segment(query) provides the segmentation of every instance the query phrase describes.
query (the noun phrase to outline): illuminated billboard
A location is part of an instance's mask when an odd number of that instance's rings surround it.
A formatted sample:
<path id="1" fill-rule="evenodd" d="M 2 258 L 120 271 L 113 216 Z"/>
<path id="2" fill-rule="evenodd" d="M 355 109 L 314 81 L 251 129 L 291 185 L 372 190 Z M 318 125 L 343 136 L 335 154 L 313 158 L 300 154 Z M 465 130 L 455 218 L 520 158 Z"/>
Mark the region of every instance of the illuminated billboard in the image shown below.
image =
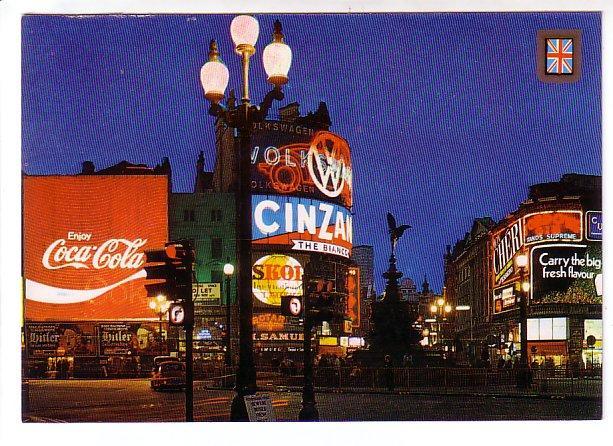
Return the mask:
<path id="1" fill-rule="evenodd" d="M 517 273 L 514 263 L 515 255 L 523 248 L 523 235 L 522 220 L 516 220 L 506 227 L 499 231 L 493 234 L 493 257 L 494 279 L 494 286 L 500 286 L 516 279 Z"/>
<path id="2" fill-rule="evenodd" d="M 109 175 L 79 175 L 75 176 L 25 176 L 23 184 L 24 269 L 25 281 L 25 318 L 31 321 L 45 321 L 150 319 L 156 316 L 149 307 L 144 282 L 145 250 L 162 248 L 167 240 L 167 219 L 168 181 L 166 176 L 150 175 L 113 176 Z"/>
<path id="3" fill-rule="evenodd" d="M 602 249 L 600 244 L 583 245 L 579 244 L 546 244 L 533 247 L 531 253 L 531 288 L 531 303 L 571 303 L 602 304 Z"/>
<path id="4" fill-rule="evenodd" d="M 351 267 L 348 269 L 347 280 L 347 310 L 346 314 L 351 320 L 351 324 L 353 328 L 360 328 L 360 271 L 358 267 Z"/>
<path id="5" fill-rule="evenodd" d="M 493 290 L 494 308 L 494 314 L 497 314 L 506 311 L 512 310 L 516 306 L 517 300 L 515 293 L 515 288 L 513 284 L 507 286 L 499 288 Z"/>
<path id="6" fill-rule="evenodd" d="M 252 233 L 252 241 L 254 245 L 279 245 L 291 250 L 316 252 L 336 255 L 349 258 L 351 252 L 353 233 L 353 218 L 349 210 L 341 206 L 317 200 L 286 196 L 252 195 L 253 218 Z"/>
<path id="7" fill-rule="evenodd" d="M 352 169 L 349 144 L 342 137 L 327 131 L 316 131 L 306 127 L 279 122 L 265 122 L 255 126 L 252 141 L 251 162 L 252 160 L 251 181 L 252 194 L 272 194 L 291 195 L 330 201 L 348 207 L 352 206 Z"/>
<path id="8" fill-rule="evenodd" d="M 260 258 L 253 264 L 252 271 L 252 288 L 253 294 L 259 303 L 268 306 L 280 307 L 281 303 L 281 296 L 302 296 L 303 292 L 302 280 L 304 274 L 302 265 L 294 258 L 286 255 L 274 254 L 264 256 Z"/>
<path id="9" fill-rule="evenodd" d="M 581 211 L 551 211 L 525 215 L 524 220 L 525 243 L 528 245 L 543 242 L 552 242 L 556 241 L 563 242 L 577 242 L 582 240 L 582 215 Z"/>

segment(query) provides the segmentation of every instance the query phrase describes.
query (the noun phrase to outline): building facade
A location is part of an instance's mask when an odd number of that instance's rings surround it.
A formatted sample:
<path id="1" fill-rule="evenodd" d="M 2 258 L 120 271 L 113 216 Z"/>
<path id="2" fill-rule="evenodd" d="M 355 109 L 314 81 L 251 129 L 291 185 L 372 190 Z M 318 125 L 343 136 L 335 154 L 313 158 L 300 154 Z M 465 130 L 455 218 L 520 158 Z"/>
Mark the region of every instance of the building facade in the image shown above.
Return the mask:
<path id="1" fill-rule="evenodd" d="M 359 316 L 359 293 L 350 292 L 350 260 L 353 233 L 351 156 L 348 142 L 328 130 L 331 124 L 326 105 L 322 101 L 316 111 L 301 116 L 298 103 L 291 103 L 279 109 L 279 115 L 253 125 L 251 141 L 252 245 L 252 272 L 254 344 L 256 363 L 263 364 L 280 361 L 284 358 L 302 362 L 302 328 L 299 319 L 282 314 L 281 301 L 282 296 L 304 296 L 304 281 L 311 281 L 314 269 L 319 269 L 322 277 L 334 284 L 332 292 L 337 296 L 336 303 L 344 305 L 346 314 L 353 313 Z M 212 180 L 213 189 L 219 192 L 234 192 L 237 182 L 236 156 L 239 144 L 233 130 L 218 122 L 216 126 L 217 154 Z M 348 316 L 346 321 L 319 326 L 318 339 L 320 352 L 343 354 L 347 348 L 341 339 L 352 333 L 354 320 Z M 230 109 L 237 105 L 232 92 L 227 102 Z"/>
<path id="2" fill-rule="evenodd" d="M 201 152 L 196 164 L 194 193 L 171 193 L 169 203 L 169 224 L 170 240 L 190 240 L 195 249 L 196 257 L 194 265 L 194 298 L 195 314 L 194 337 L 194 356 L 196 361 L 222 362 L 227 348 L 227 312 L 230 311 L 230 322 L 231 352 L 235 364 L 238 351 L 238 316 L 236 302 L 236 275 L 225 277 L 222 269 L 227 262 L 236 267 L 236 223 L 233 193 L 214 191 L 212 187 L 212 173 L 204 171 L 204 158 Z M 173 343 L 177 351 L 184 351 L 185 347 L 183 330 L 171 330 Z"/>
<path id="3" fill-rule="evenodd" d="M 489 229 L 486 236 L 475 237 L 473 243 L 460 243 L 446 258 L 446 284 L 452 291 L 450 298 L 459 305 L 472 301 L 475 336 L 491 346 L 490 354 L 482 357 L 491 361 L 498 356 L 515 361 L 520 350 L 519 300 L 522 296 L 521 283 L 526 282 L 530 285 L 527 293 L 528 315 L 527 331 L 529 362 L 536 367 L 563 367 L 582 368 L 600 365 L 602 348 L 602 241 L 601 177 L 572 174 L 566 174 L 559 181 L 531 186 L 526 200 L 515 210 Z M 516 268 L 515 261 L 518 254 L 526 254 L 529 259 L 528 267 L 523 270 Z M 457 324 L 458 335 L 463 336 L 468 326 L 463 316 Z M 594 336 L 595 345 L 588 345 L 589 335 Z M 470 300 L 473 295 L 478 301 Z"/>

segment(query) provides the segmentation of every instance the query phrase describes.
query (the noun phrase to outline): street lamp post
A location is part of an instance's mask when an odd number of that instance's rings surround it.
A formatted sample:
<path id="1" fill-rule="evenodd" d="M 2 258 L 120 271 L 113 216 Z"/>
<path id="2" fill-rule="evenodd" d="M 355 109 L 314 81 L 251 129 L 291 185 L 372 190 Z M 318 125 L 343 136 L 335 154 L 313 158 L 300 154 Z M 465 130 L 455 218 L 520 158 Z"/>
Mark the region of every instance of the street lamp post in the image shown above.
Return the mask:
<path id="1" fill-rule="evenodd" d="M 168 310 L 170 304 L 171 303 L 167 301 L 165 296 L 160 294 L 154 299 L 150 300 L 149 305 L 150 309 L 156 312 L 159 319 L 158 333 L 160 341 L 160 344 L 163 340 L 162 329 L 162 319 Z"/>
<path id="2" fill-rule="evenodd" d="M 236 16 L 232 21 L 230 29 L 236 52 L 242 58 L 242 78 L 243 92 L 240 106 L 225 108 L 220 104 L 229 80 L 229 71 L 219 58 L 219 53 L 215 39 L 210 42 L 209 61 L 202 66 L 200 77 L 206 99 L 212 102 L 208 113 L 238 131 L 239 145 L 238 186 L 236 204 L 238 250 L 237 248 L 239 327 L 239 362 L 236 381 L 236 394 L 232 402 L 230 417 L 232 421 L 249 421 L 244 396 L 254 394 L 256 390 L 256 375 L 253 354 L 253 324 L 252 320 L 253 308 L 251 265 L 252 209 L 250 183 L 251 157 L 250 159 L 251 134 L 253 123 L 264 121 L 274 100 L 282 100 L 284 96 L 280 87 L 287 82 L 292 55 L 291 50 L 283 41 L 281 23 L 277 20 L 274 26 L 273 41 L 264 49 L 263 60 L 268 80 L 274 87 L 265 97 L 259 107 L 251 104 L 249 96 L 249 59 L 255 52 L 255 45 L 259 32 L 259 24 L 254 17 L 246 15 Z"/>
<path id="3" fill-rule="evenodd" d="M 530 386 L 530 375 L 528 360 L 527 320 L 527 297 L 530 285 L 525 280 L 525 272 L 528 262 L 528 256 L 522 253 L 516 256 L 515 262 L 519 271 L 520 279 L 520 306 L 519 310 L 520 338 L 521 347 L 520 354 L 520 365 L 517 377 L 517 387 L 526 389 Z"/>
<path id="4" fill-rule="evenodd" d="M 225 362 L 226 366 L 231 367 L 232 365 L 231 338 L 231 316 L 230 293 L 231 277 L 234 272 L 234 267 L 231 263 L 226 263 L 223 268 L 224 275 L 226 276 L 225 282 L 226 294 L 226 343 Z"/>

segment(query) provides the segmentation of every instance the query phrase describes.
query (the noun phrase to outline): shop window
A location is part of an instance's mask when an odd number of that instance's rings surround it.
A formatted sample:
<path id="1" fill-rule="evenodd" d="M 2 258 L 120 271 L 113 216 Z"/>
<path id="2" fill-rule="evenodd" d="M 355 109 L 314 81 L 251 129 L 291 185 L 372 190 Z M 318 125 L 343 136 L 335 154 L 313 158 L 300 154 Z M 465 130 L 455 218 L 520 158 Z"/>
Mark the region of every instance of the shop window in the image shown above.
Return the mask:
<path id="1" fill-rule="evenodd" d="M 584 322 L 584 339 L 587 339 L 588 336 L 593 335 L 597 341 L 602 339 L 602 319 L 586 319 Z"/>
<path id="2" fill-rule="evenodd" d="M 535 319 L 528 319 L 528 330 L 527 332 L 528 340 L 533 341 L 542 340 L 564 340 L 568 339 L 568 327 L 567 318 L 537 318 Z"/>

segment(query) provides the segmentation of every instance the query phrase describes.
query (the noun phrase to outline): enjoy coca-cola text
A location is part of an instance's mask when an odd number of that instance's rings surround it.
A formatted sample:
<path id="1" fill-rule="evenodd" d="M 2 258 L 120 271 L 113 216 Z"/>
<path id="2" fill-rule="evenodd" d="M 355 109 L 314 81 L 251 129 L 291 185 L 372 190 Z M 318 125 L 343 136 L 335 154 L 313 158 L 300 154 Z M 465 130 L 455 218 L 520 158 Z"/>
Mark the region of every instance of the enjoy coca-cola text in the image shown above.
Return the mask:
<path id="1" fill-rule="evenodd" d="M 67 245 L 66 239 L 59 239 L 50 244 L 43 255 L 42 262 L 44 267 L 52 270 L 70 267 L 78 269 L 101 269 L 105 268 L 114 269 L 118 268 L 125 269 L 139 269 L 144 263 L 144 252 L 137 252 L 147 243 L 147 239 L 138 238 L 133 240 L 119 238 L 107 240 L 98 246 L 92 245 Z"/>

